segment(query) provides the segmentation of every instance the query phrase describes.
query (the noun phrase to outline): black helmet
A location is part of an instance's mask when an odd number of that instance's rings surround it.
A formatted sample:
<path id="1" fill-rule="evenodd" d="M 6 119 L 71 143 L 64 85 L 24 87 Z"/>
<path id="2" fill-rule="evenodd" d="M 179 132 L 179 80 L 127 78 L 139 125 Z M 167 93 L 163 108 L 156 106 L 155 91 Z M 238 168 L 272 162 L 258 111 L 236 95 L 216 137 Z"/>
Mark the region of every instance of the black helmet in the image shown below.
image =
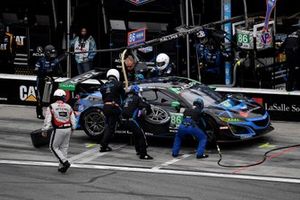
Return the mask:
<path id="1" fill-rule="evenodd" d="M 199 97 L 199 99 L 198 97 L 195 101 L 194 99 L 193 105 L 197 107 L 197 108 L 202 110 L 204 108 L 204 104 L 203 99 Z"/>
<path id="2" fill-rule="evenodd" d="M 56 56 L 56 50 L 54 46 L 50 44 L 46 46 L 45 46 L 44 50 L 45 54 L 46 57 L 51 58 L 55 58 Z"/>

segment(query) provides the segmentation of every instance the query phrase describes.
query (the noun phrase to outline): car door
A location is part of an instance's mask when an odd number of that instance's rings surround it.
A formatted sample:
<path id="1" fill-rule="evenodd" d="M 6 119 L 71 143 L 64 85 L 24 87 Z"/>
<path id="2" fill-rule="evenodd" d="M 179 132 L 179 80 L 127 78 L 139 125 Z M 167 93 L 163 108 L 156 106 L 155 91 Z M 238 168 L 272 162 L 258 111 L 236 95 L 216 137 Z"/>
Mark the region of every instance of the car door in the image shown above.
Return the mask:
<path id="1" fill-rule="evenodd" d="M 168 116 L 159 124 L 165 124 L 165 126 L 168 126 L 168 130 L 169 134 L 173 134 L 169 132 L 175 132 L 177 129 L 182 120 L 183 115 L 181 111 L 184 106 L 180 99 L 173 95 L 168 92 L 167 90 L 163 89 L 153 88 L 155 89 L 148 89 L 144 90 L 142 94 L 144 99 L 148 102 L 154 106 L 159 108 L 168 113 Z M 162 111 L 157 110 L 158 114 L 163 114 Z M 156 123 L 154 118 L 152 123 Z M 159 120 L 159 118 L 155 118 L 158 120 Z"/>

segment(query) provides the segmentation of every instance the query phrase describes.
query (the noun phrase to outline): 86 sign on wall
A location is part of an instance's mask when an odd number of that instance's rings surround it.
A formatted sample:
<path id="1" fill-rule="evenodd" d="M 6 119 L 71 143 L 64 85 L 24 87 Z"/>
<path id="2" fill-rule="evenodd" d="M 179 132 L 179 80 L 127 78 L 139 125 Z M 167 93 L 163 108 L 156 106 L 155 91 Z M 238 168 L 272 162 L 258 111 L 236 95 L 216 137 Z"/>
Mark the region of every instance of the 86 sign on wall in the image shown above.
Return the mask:
<path id="1" fill-rule="evenodd" d="M 138 44 L 144 43 L 146 39 L 146 30 L 144 27 L 143 29 L 139 29 L 128 33 L 127 44 L 129 46 L 137 45 Z"/>

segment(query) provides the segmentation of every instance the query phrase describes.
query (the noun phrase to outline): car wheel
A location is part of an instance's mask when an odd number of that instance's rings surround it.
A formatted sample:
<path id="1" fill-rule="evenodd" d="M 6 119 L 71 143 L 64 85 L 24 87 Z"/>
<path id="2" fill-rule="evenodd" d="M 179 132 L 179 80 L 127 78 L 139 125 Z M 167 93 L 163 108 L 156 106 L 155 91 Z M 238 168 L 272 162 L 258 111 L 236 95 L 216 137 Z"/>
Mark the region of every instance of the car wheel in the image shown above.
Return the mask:
<path id="1" fill-rule="evenodd" d="M 152 113 L 149 115 L 145 116 L 143 121 L 142 124 L 143 127 L 145 132 L 148 132 L 154 134 L 152 135 L 156 135 L 165 134 L 169 132 L 170 118 L 171 120 L 170 114 L 165 110 L 157 106 L 152 106 L 151 109 L 152 109 Z"/>
<path id="2" fill-rule="evenodd" d="M 83 116 L 81 125 L 86 134 L 93 139 L 99 139 L 102 135 L 104 131 L 105 127 L 105 117 L 101 109 L 97 108 L 91 108 L 85 112 Z"/>
<path id="3" fill-rule="evenodd" d="M 152 124 L 165 124 L 169 122 L 170 120 L 170 116 L 168 112 L 161 108 L 156 106 L 152 106 L 151 109 L 152 109 L 152 113 L 146 116 L 145 119 L 148 122 Z"/>
<path id="4" fill-rule="evenodd" d="M 208 117 L 205 119 L 206 123 L 206 129 L 205 131 L 207 135 L 207 140 L 209 144 L 215 144 L 217 139 L 217 137 L 216 137 L 218 129 L 217 128 L 218 126 L 214 119 L 210 117 Z"/>

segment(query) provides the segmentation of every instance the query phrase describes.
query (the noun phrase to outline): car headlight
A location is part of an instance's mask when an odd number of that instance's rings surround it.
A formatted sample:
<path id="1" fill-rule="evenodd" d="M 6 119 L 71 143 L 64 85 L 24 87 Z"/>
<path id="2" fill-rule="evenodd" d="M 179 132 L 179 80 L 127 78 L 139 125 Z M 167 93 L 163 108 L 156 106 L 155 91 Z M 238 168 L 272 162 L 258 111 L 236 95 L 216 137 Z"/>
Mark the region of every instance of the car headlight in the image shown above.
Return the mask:
<path id="1" fill-rule="evenodd" d="M 219 117 L 220 120 L 227 123 L 242 122 L 245 120 L 238 118 L 231 118 L 223 117 Z"/>

